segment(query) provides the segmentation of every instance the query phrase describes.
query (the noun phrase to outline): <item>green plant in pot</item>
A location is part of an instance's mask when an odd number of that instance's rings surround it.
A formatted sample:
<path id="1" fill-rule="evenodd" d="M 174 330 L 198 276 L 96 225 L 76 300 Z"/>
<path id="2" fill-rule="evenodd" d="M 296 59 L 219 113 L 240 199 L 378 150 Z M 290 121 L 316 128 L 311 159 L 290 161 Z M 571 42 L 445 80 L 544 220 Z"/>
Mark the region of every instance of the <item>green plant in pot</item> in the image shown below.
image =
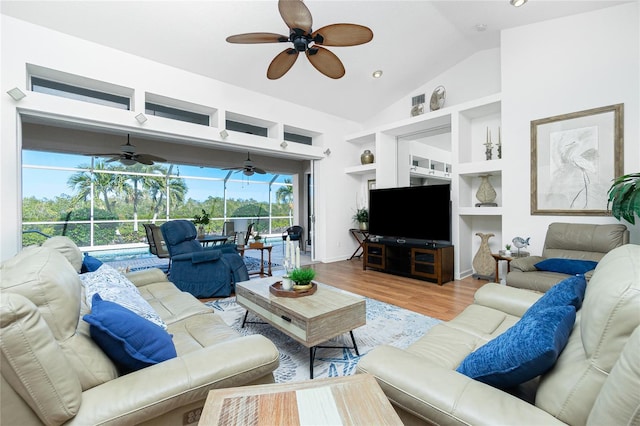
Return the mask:
<path id="1" fill-rule="evenodd" d="M 197 226 L 198 230 L 198 236 L 200 237 L 204 235 L 204 226 L 208 225 L 210 222 L 210 218 L 208 213 L 203 209 L 202 210 L 202 215 L 197 215 L 199 214 L 194 215 L 193 223 Z"/>
<path id="2" fill-rule="evenodd" d="M 312 287 L 312 281 L 315 276 L 315 270 L 308 268 L 297 268 L 292 270 L 289 274 L 289 278 L 294 282 L 293 290 L 305 290 Z"/>
<path id="3" fill-rule="evenodd" d="M 359 228 L 362 230 L 367 230 L 368 228 L 369 216 L 368 210 L 364 208 L 360 208 L 356 210 L 356 212 L 353 217 L 353 220 L 359 224 Z"/>
<path id="4" fill-rule="evenodd" d="M 615 179 L 608 192 L 608 199 L 607 208 L 610 208 L 613 216 L 619 220 L 623 219 L 634 225 L 636 216 L 640 217 L 640 172 L 634 173 L 623 175 Z"/>

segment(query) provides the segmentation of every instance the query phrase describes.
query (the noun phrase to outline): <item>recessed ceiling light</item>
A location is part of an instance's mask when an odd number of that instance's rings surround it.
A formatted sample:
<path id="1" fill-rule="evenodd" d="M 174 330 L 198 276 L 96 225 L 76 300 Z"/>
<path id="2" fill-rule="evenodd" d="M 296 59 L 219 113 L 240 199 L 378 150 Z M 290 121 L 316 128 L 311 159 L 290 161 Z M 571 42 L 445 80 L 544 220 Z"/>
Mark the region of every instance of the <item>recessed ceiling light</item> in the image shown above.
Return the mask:
<path id="1" fill-rule="evenodd" d="M 475 27 L 476 31 L 481 32 L 485 31 L 487 28 L 487 24 L 476 24 Z"/>
<path id="2" fill-rule="evenodd" d="M 516 7 L 519 7 L 525 4 L 528 0 L 510 0 L 510 4 Z"/>
<path id="3" fill-rule="evenodd" d="M 382 76 L 383 72 L 382 70 L 377 70 L 375 71 L 374 71 L 372 75 L 374 79 L 375 78 L 380 78 Z"/>

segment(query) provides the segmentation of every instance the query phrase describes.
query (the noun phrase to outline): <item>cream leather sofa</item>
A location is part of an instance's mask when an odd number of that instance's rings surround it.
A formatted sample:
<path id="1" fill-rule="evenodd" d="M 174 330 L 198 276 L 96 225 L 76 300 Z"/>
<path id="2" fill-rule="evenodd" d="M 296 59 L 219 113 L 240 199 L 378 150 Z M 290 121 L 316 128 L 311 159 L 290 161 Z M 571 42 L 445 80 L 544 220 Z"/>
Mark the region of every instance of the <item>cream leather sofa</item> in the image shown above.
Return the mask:
<path id="1" fill-rule="evenodd" d="M 523 314 L 542 294 L 489 282 L 478 290 L 473 303 L 454 319 L 434 326 L 423 337 L 406 349 L 383 345 L 373 349 L 359 361 L 357 372 L 373 374 L 406 424 L 469 425 L 639 425 L 640 419 L 640 246 L 628 244 L 611 250 L 599 263 L 586 288 L 585 296 L 566 344 L 552 368 L 542 375 L 508 391 L 477 381 L 457 372 L 458 365 L 473 351 L 495 338 L 517 322 Z"/>
<path id="2" fill-rule="evenodd" d="M 534 290 L 541 292 L 545 292 L 555 284 L 568 277 L 566 273 L 551 271 L 538 270 L 534 265 L 544 260 L 553 258 L 586 260 L 598 262 L 607 253 L 613 249 L 629 242 L 629 232 L 624 224 L 590 224 L 560 223 L 550 223 L 547 231 L 541 256 L 529 256 L 514 259 L 511 263 L 511 270 L 507 275 L 505 283 L 509 286 Z M 592 273 L 587 273 L 588 279 Z"/>
<path id="3" fill-rule="evenodd" d="M 197 424 L 198 416 L 210 389 L 274 382 L 273 372 L 279 364 L 279 352 L 272 342 L 262 336 L 256 335 L 243 337 L 224 323 L 214 311 L 189 294 L 179 291 L 157 268 L 127 275 L 166 324 L 176 349 L 176 357 L 125 375 L 120 375 L 112 362 L 91 338 L 89 324 L 81 318 L 89 312 L 79 274 L 83 256 L 73 243 L 54 236 L 53 243 L 43 247 L 30 246 L 0 266 L 0 319 L 1 379 L 0 422 L 3 426 L 44 424 L 51 425 L 145 424 L 162 425 Z"/>

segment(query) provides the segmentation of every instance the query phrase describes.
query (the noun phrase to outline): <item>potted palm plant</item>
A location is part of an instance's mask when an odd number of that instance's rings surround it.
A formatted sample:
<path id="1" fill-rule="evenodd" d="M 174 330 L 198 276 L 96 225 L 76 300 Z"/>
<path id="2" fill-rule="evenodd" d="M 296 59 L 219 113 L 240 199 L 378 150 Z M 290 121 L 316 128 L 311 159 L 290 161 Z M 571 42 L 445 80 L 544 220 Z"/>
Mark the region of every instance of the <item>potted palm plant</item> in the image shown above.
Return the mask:
<path id="1" fill-rule="evenodd" d="M 359 224 L 359 229 L 362 230 L 367 230 L 368 228 L 369 217 L 368 210 L 364 208 L 358 208 L 355 213 L 353 217 L 353 220 Z"/>
<path id="2" fill-rule="evenodd" d="M 610 206 L 612 214 L 618 220 L 624 219 L 633 225 L 635 224 L 635 216 L 640 217 L 640 172 L 623 175 L 615 179 L 608 192 L 608 197 L 607 209 Z"/>

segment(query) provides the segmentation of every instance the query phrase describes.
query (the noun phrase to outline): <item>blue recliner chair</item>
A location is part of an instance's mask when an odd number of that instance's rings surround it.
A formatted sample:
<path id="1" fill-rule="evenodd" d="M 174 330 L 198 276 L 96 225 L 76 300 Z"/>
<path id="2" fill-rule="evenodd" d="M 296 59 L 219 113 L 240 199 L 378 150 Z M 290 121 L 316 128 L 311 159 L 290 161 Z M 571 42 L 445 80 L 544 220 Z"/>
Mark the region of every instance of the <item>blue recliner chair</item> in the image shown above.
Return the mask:
<path id="1" fill-rule="evenodd" d="M 175 220 L 164 223 L 161 227 L 161 231 L 168 249 L 171 263 L 169 279 L 180 289 L 190 293 L 199 298 L 220 297 L 230 296 L 235 290 L 235 282 L 249 280 L 248 269 L 233 243 L 204 248 L 197 240 L 197 231 L 194 224 L 187 220 Z"/>

